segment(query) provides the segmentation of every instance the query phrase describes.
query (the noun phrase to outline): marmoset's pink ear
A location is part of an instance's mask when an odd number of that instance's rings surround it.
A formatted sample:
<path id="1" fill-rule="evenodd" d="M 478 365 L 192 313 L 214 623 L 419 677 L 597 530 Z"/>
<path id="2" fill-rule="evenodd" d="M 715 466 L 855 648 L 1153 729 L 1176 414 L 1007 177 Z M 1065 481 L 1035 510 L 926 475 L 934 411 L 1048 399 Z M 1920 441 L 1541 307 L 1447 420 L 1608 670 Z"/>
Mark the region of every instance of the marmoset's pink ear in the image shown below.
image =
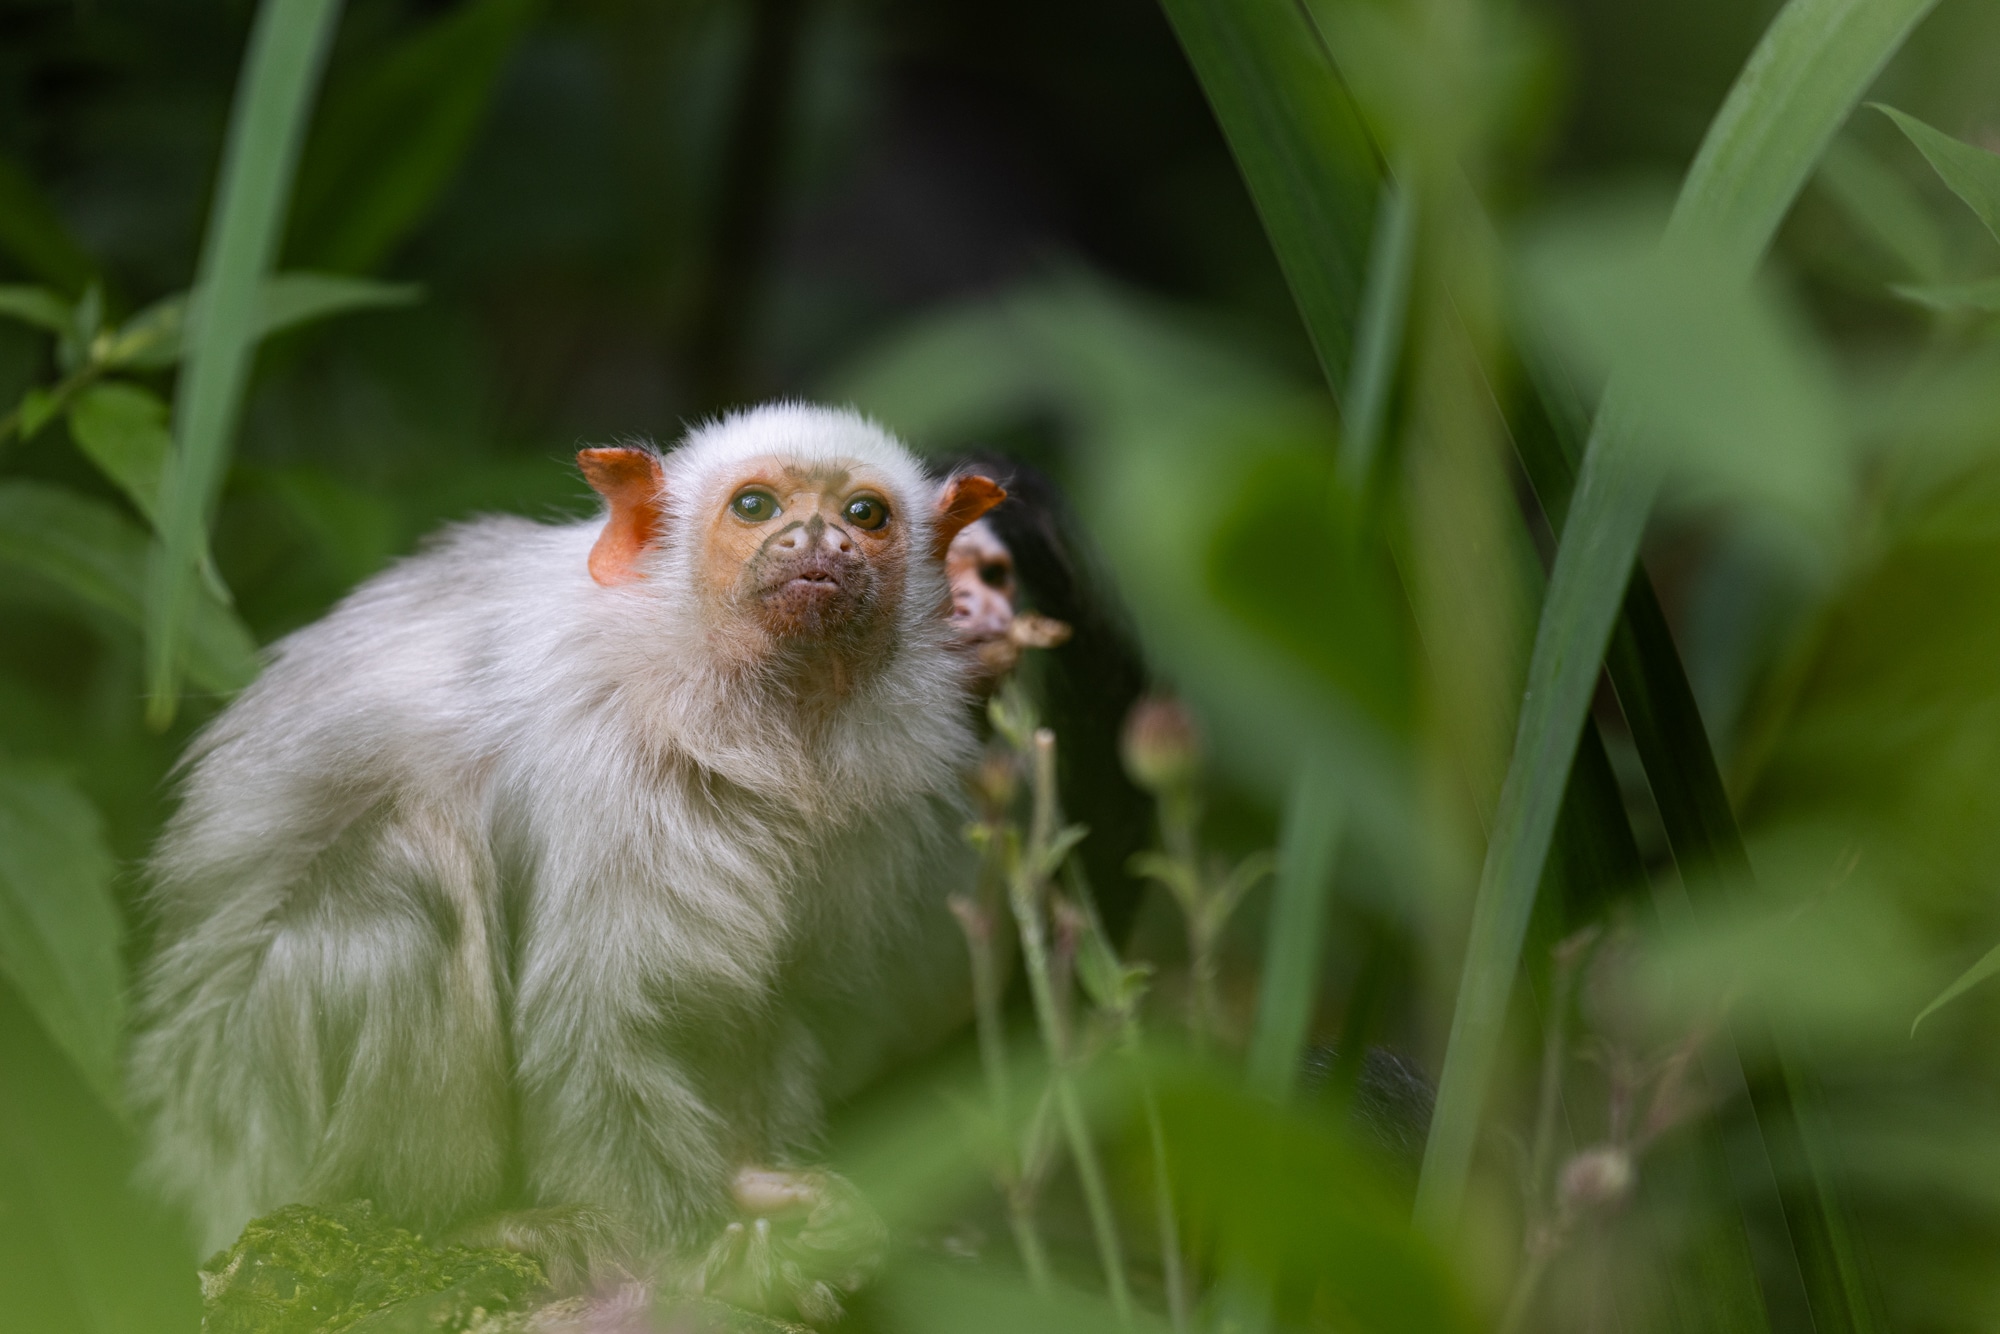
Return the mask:
<path id="1" fill-rule="evenodd" d="M 597 584 L 611 586 L 630 582 L 643 576 L 638 564 L 643 551 L 663 533 L 663 474 L 659 458 L 650 451 L 629 447 L 602 447 L 578 451 L 578 464 L 588 484 L 608 502 L 611 513 L 589 556 L 588 569 Z"/>
<path id="2" fill-rule="evenodd" d="M 939 499 L 932 540 L 932 558 L 943 560 L 954 538 L 966 527 L 1006 499 L 1007 493 L 998 483 L 982 475 L 969 474 L 952 477 L 947 483 Z"/>

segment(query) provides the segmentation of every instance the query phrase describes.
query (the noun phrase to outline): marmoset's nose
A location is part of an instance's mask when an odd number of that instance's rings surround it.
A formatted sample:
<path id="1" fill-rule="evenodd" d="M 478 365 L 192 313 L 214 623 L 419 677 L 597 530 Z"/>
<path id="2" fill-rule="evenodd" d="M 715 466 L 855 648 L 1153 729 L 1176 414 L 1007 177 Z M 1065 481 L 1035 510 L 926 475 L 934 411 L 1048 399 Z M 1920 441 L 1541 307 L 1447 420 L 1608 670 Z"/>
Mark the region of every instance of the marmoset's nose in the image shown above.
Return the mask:
<path id="1" fill-rule="evenodd" d="M 783 550 L 803 555 L 818 551 L 828 554 L 845 554 L 853 551 L 852 537 L 840 528 L 827 524 L 823 516 L 815 514 L 808 520 L 785 531 L 777 540 L 776 545 Z"/>

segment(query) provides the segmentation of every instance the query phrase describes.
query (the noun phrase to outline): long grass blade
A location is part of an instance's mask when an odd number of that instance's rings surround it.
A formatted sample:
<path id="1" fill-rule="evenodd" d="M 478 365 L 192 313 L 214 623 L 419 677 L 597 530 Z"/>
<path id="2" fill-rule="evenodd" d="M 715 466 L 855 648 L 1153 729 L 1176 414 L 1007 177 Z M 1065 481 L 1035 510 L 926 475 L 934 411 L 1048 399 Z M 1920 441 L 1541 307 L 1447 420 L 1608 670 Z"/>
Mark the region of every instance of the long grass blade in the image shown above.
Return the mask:
<path id="1" fill-rule="evenodd" d="M 187 633 L 210 516 L 220 489 L 254 351 L 258 293 L 272 263 L 309 110 L 340 10 L 339 0 L 264 0 L 258 11 L 230 121 L 223 166 L 198 265 L 195 287 L 204 315 L 178 378 L 174 426 L 175 444 L 162 475 L 159 511 L 162 541 L 153 563 L 147 596 L 149 723 L 162 728 L 176 709 L 181 642 Z"/>
<path id="2" fill-rule="evenodd" d="M 1416 212 L 1414 192 L 1395 178 L 1385 176 L 1371 246 L 1357 339 L 1344 398 L 1345 416 L 1339 464 L 1343 478 L 1357 493 L 1365 487 L 1378 451 L 1407 316 L 1415 248 Z"/>
<path id="3" fill-rule="evenodd" d="M 1293 0 L 1162 0 L 1162 5 L 1211 105 L 1251 194 L 1331 390 L 1338 398 L 1346 382 L 1352 334 L 1363 288 L 1362 258 L 1367 252 L 1379 167 L 1363 122 L 1308 16 Z"/>
<path id="4" fill-rule="evenodd" d="M 1343 820 L 1341 800 L 1332 775 L 1319 762 L 1309 761 L 1295 782 L 1281 837 L 1275 898 L 1261 972 L 1260 993 L 1249 1058 L 1250 1086 L 1280 1102 L 1290 1094 L 1299 1071 L 1315 999 L 1333 867 Z"/>
<path id="5" fill-rule="evenodd" d="M 1658 485 L 1658 463 L 1632 447 L 1637 422 L 1621 406 L 1614 380 L 1595 424 L 1540 617 L 1514 748 L 1488 847 L 1418 1192 L 1417 1218 L 1435 1236 L 1455 1228 L 1473 1155 L 1478 1123 L 1530 914 L 1585 715 Z M 1669 229 L 1668 245 L 1698 240 L 1748 276 L 1831 138 L 1880 69 L 1935 0 L 1791 0 L 1766 31 L 1709 130 L 1681 190 Z"/>

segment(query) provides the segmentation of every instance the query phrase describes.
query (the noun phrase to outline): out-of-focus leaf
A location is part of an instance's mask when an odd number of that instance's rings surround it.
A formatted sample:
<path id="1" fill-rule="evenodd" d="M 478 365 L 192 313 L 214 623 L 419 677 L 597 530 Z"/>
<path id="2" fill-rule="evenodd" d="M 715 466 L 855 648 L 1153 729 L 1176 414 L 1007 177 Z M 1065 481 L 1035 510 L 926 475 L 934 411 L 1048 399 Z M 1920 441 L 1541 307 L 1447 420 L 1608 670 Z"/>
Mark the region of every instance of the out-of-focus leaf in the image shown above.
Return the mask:
<path id="1" fill-rule="evenodd" d="M 353 274 L 374 269 L 422 222 L 455 174 L 521 33 L 540 9 L 540 0 L 467 0 L 400 43 L 352 80 L 336 80 L 310 141 L 300 175 L 294 222 L 286 249 L 295 262 Z"/>
<path id="2" fill-rule="evenodd" d="M 1937 222 L 1911 185 L 1850 136 L 1831 144 L 1815 181 L 1865 234 L 1872 238 L 1912 276 L 1926 281 L 1941 276 L 1945 260 L 1945 241 Z"/>
<path id="3" fill-rule="evenodd" d="M 97 810 L 65 780 L 50 772 L 0 760 L 0 966 L 56 1041 L 108 1106 L 119 1107 L 118 1051 L 124 1012 L 124 981 L 119 949 L 121 926 L 110 890 L 115 870 Z"/>
<path id="4" fill-rule="evenodd" d="M 305 323 L 356 310 L 407 305 L 417 301 L 422 291 L 415 284 L 383 282 L 334 274 L 296 271 L 278 274 L 267 280 L 260 289 L 256 317 L 256 337 L 260 339 Z"/>
<path id="5" fill-rule="evenodd" d="M 422 290 L 412 284 L 390 283 L 335 274 L 291 272 L 271 276 L 259 287 L 253 336 L 259 341 L 289 328 L 350 311 L 406 305 L 418 300 Z M 153 368 L 169 366 L 181 358 L 187 338 L 198 336 L 199 309 L 190 309 L 185 295 L 176 295 L 146 308 L 119 330 L 106 355 L 108 365 Z"/>
<path id="6" fill-rule="evenodd" d="M 1897 284 L 1890 289 L 1899 296 L 1942 313 L 1972 312 L 1989 314 L 2000 313 L 2000 277 L 1959 283 L 1921 284 Z"/>
<path id="7" fill-rule="evenodd" d="M 1874 105 L 1891 118 L 1924 156 L 1947 186 L 1973 210 L 1996 239 L 2000 239 L 2000 155 L 1963 142 L 1934 128 L 1912 115 L 1882 104 Z"/>
<path id="8" fill-rule="evenodd" d="M 1354 804 L 1350 828 L 1396 873 L 1414 875 L 1422 837 L 1415 824 L 1410 772 L 1388 731 L 1316 661 L 1315 654 L 1355 652 L 1362 663 L 1408 651 L 1371 637 L 1351 645 L 1319 645 L 1285 596 L 1322 597 L 1326 550 L 1303 551 L 1315 580 L 1268 579 L 1273 530 L 1291 528 L 1350 541 L 1357 538 L 1336 492 L 1328 446 L 1338 430 L 1323 393 L 1273 372 L 1229 341 L 1170 308 L 1079 276 L 1034 284 L 923 320 L 834 379 L 823 392 L 834 401 L 852 402 L 927 448 L 953 448 L 999 431 L 1053 419 L 1072 445 L 1078 499 L 1144 634 L 1149 655 L 1211 722 L 1217 762 L 1233 780 L 1279 801 L 1306 754 L 1329 752 L 1345 767 L 1342 785 Z M 1305 490 L 1283 497 L 1246 490 L 1246 475 L 1267 464 L 1279 479 L 1310 476 Z M 1260 498 L 1288 517 L 1271 525 L 1255 506 Z M 1408 911 L 1406 898 L 1383 895 L 1386 911 Z M 1385 697 L 1402 699 L 1408 683 L 1397 680 Z"/>
<path id="9" fill-rule="evenodd" d="M 145 602 L 149 723 L 163 728 L 176 711 L 184 642 L 197 635 L 200 561 L 208 546 L 208 522 L 223 479 L 258 334 L 259 296 L 270 270 L 308 113 L 339 12 L 338 0 L 261 0 L 231 117 L 224 160 L 192 290 L 202 312 L 199 333 L 190 343 L 175 395 L 175 444 L 162 475 L 159 506 L 160 553 L 149 563 Z"/>
<path id="10" fill-rule="evenodd" d="M 53 485 L 28 481 L 0 482 L 0 561 L 31 571 L 83 601 L 137 627 L 143 625 L 143 600 L 149 544 L 145 533 L 112 507 Z M 226 694 L 247 685 L 259 668 L 254 640 L 233 613 L 204 587 L 195 603 L 182 665 L 195 684 L 204 689 Z"/>
<path id="11" fill-rule="evenodd" d="M 95 273 L 95 263 L 74 239 L 48 199 L 18 162 L 0 155 L 0 245 L 34 276 L 65 292 L 79 292 L 90 283 Z"/>
<path id="12" fill-rule="evenodd" d="M 1025 1284 L 996 1274 L 914 1258 L 896 1265 L 876 1284 L 877 1298 L 891 1313 L 891 1328 L 899 1334 L 1054 1334 L 1096 1334 L 1115 1329 L 1130 1329 L 1151 1334 L 1166 1334 L 1167 1322 L 1142 1311 L 1123 1321 L 1105 1300 L 1066 1288 L 1039 1295 Z"/>
<path id="13" fill-rule="evenodd" d="M 1363 522 L 1360 502 L 1337 481 L 1332 460 L 1324 450 L 1271 453 L 1258 462 L 1244 461 L 1239 496 L 1222 514 L 1209 541 L 1208 582 L 1216 601 L 1261 636 L 1316 672 L 1383 726 L 1400 731 L 1408 726 L 1411 707 L 1410 633 L 1386 551 Z"/>
<path id="14" fill-rule="evenodd" d="M 0 315 L 33 325 L 61 335 L 69 333 L 73 325 L 75 312 L 72 304 L 55 292 L 43 287 L 27 285 L 0 285 Z"/>
<path id="15" fill-rule="evenodd" d="M 1374 151 L 1355 107 L 1304 9 L 1290 0 L 1164 0 L 1163 6 L 1192 65 L 1244 177 L 1333 393 L 1340 393 L 1345 381 L 1378 176 Z"/>
<path id="16" fill-rule="evenodd" d="M 1160 1107 L 1172 1156 L 1171 1173 L 1191 1226 L 1251 1270 L 1276 1282 L 1279 1291 L 1311 1290 L 1316 1327 L 1437 1334 L 1477 1327 L 1450 1267 L 1433 1245 L 1410 1225 L 1401 1196 L 1380 1179 L 1376 1166 L 1342 1139 L 1336 1123 L 1306 1118 L 1215 1079 L 1196 1077 L 1162 1082 Z"/>
<path id="17" fill-rule="evenodd" d="M 100 381 L 79 392 L 69 405 L 68 422 L 75 443 L 128 497 L 149 522 L 156 525 L 160 476 L 171 444 L 167 406 L 157 395 L 126 381 Z M 209 553 L 203 552 L 202 573 L 211 593 L 226 606 L 233 600 Z"/>
<path id="18" fill-rule="evenodd" d="M 1513 755 L 1492 826 L 1419 1190 L 1418 1215 L 1435 1236 L 1455 1226 L 1522 945 L 1587 710 L 1658 487 L 1658 467 L 1632 448 L 1639 417 L 1613 385 L 1599 411 L 1540 616 Z M 1854 104 L 1934 0 L 1790 0 L 1764 34 L 1711 125 L 1678 197 L 1669 229 L 1670 243 L 1700 238 L 1746 281 L 1798 192 Z"/>
<path id="19" fill-rule="evenodd" d="M 1852 478 L 1837 406 L 1839 382 L 1807 325 L 1769 287 L 1746 285 L 1721 256 L 1692 241 L 1666 249 L 1658 244 L 1663 218 L 1641 207 L 1582 211 L 1544 228 L 1529 245 L 1520 268 L 1544 330 L 1565 362 L 1601 384 L 1616 378 L 1626 405 L 1646 422 L 1631 447 L 1663 452 L 1659 464 L 1678 496 L 1695 505 L 1729 504 L 1781 515 L 1830 555 L 1852 500 Z"/>
<path id="20" fill-rule="evenodd" d="M 56 395 L 44 387 L 34 386 L 25 390 L 16 410 L 20 437 L 24 440 L 32 439 L 54 416 L 59 409 L 60 403 Z"/>
<path id="21" fill-rule="evenodd" d="M 1910 1025 L 1912 1036 L 1925 1018 L 1943 1006 L 2000 971 L 2000 946 L 1994 946 L 1920 1011 Z"/>

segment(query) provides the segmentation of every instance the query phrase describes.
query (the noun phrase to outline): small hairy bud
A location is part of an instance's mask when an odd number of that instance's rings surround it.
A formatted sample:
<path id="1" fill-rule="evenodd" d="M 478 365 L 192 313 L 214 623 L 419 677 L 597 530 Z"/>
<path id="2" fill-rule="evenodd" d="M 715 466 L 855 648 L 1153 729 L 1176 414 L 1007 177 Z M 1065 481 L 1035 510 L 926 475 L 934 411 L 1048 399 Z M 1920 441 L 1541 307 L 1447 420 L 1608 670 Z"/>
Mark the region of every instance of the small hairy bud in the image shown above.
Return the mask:
<path id="1" fill-rule="evenodd" d="M 1601 1145 L 1578 1152 L 1562 1169 L 1558 1196 L 1564 1208 L 1579 1211 L 1608 1207 L 1621 1203 L 1630 1193 L 1636 1181 L 1636 1171 L 1630 1155 L 1625 1149 L 1610 1145 Z"/>
<path id="2" fill-rule="evenodd" d="M 1120 746 L 1126 771 L 1136 786 L 1156 794 L 1182 788 L 1193 781 L 1200 762 L 1200 742 L 1197 727 L 1186 709 L 1172 698 L 1154 697 L 1142 699 L 1128 714 Z"/>

